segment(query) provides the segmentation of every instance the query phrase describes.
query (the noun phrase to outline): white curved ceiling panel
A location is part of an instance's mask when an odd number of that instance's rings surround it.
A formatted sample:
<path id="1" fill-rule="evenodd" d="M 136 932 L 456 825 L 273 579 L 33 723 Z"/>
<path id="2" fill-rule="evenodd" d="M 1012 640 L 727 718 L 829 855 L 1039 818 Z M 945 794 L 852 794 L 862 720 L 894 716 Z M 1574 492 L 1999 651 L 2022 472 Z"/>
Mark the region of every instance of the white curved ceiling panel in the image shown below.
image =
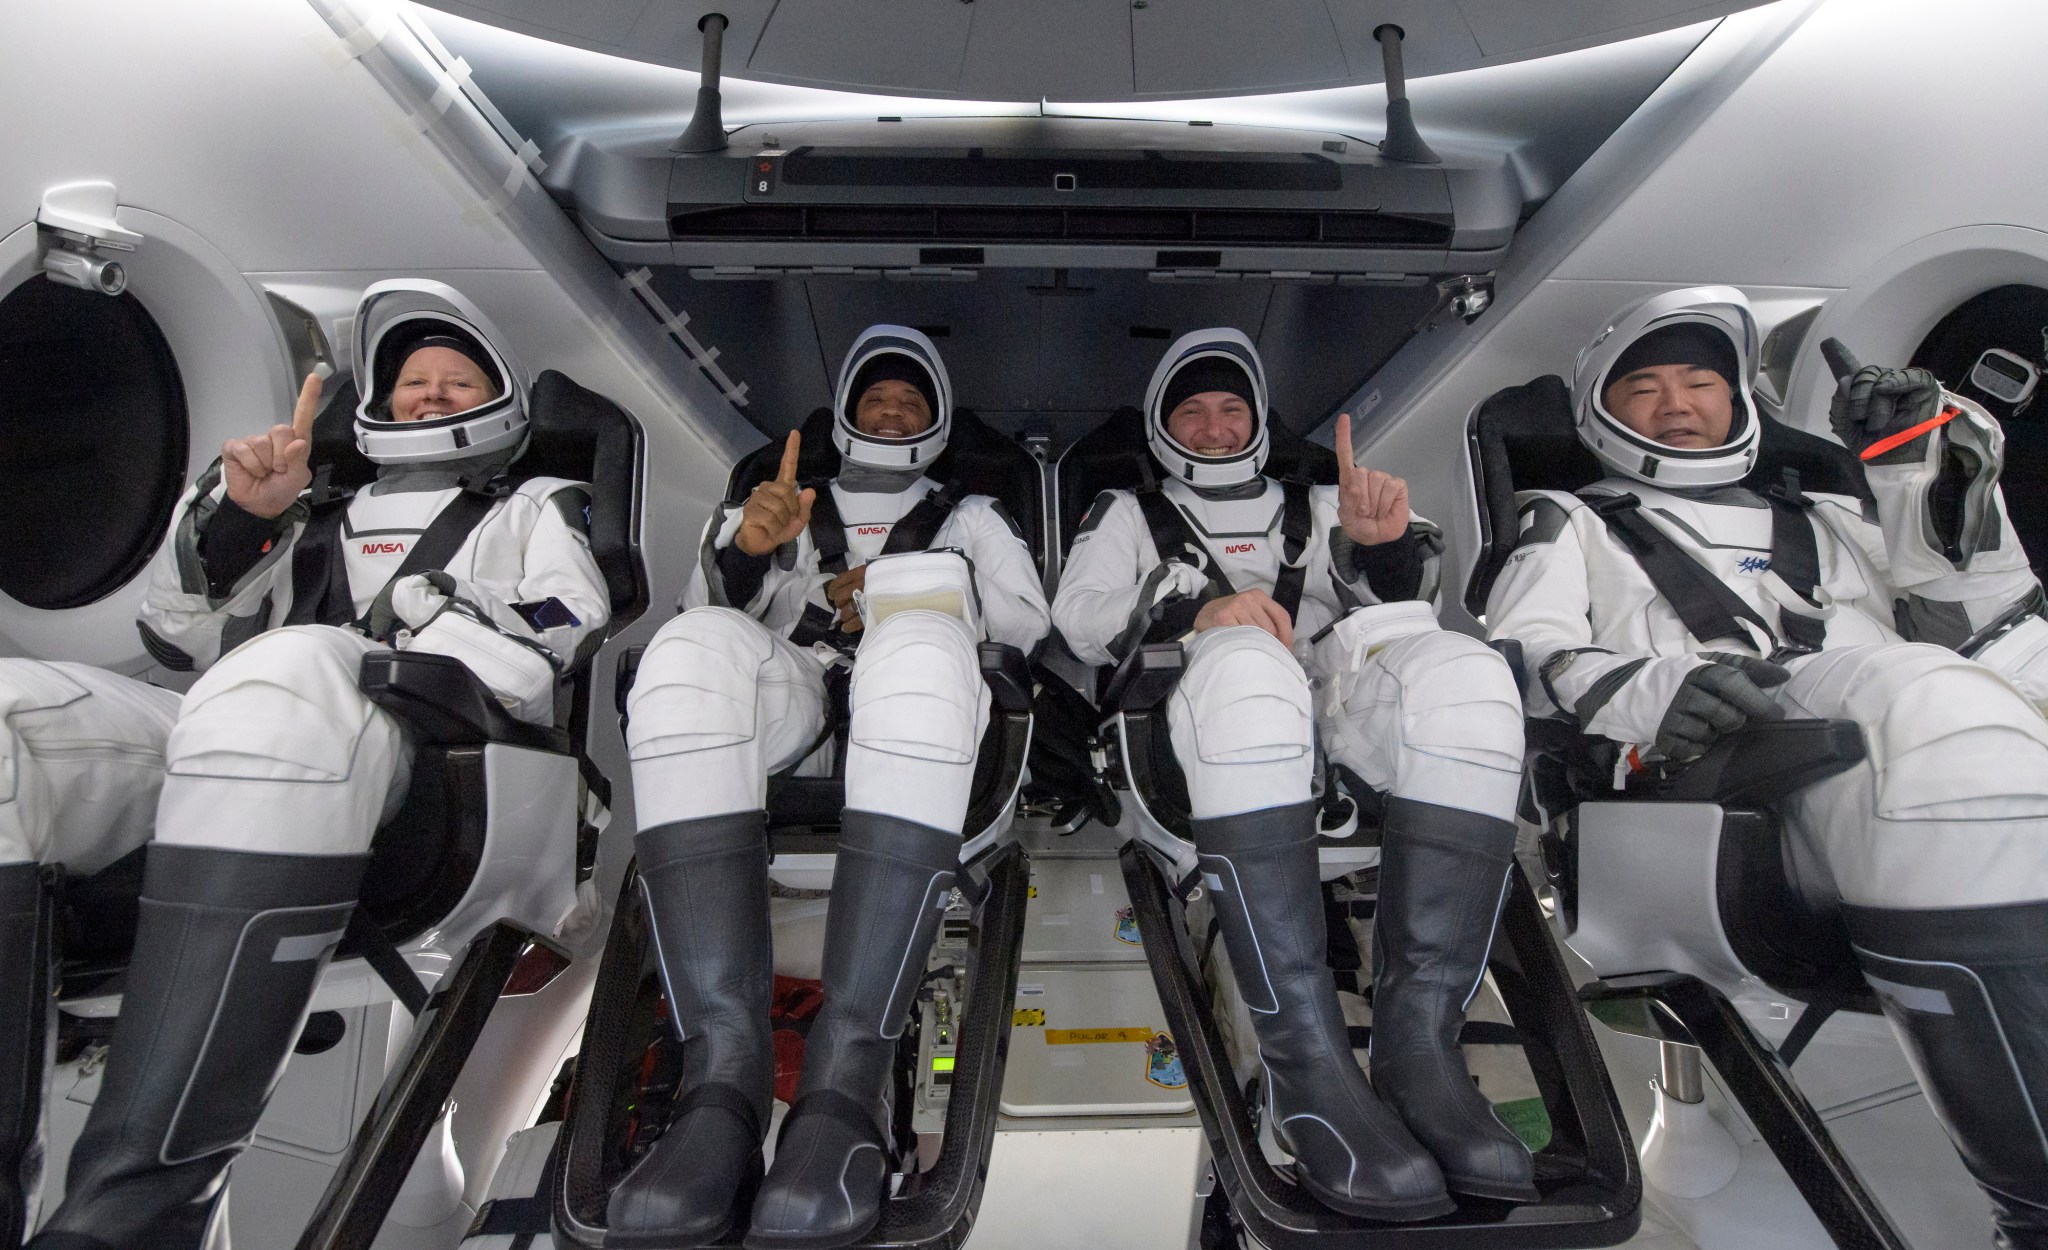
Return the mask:
<path id="1" fill-rule="evenodd" d="M 769 82 L 893 94 L 981 100 L 1118 101 L 1263 93 L 1379 83 L 1383 68 L 1373 30 L 1389 22 L 1404 28 L 1406 70 L 1412 78 L 1466 70 L 1637 37 L 1759 6 L 1765 0 L 1263 0 L 1253 5 L 1241 0 L 421 0 L 449 13 L 592 51 L 694 71 L 699 64 L 698 18 L 716 10 L 730 20 L 724 59 L 727 75 Z"/>

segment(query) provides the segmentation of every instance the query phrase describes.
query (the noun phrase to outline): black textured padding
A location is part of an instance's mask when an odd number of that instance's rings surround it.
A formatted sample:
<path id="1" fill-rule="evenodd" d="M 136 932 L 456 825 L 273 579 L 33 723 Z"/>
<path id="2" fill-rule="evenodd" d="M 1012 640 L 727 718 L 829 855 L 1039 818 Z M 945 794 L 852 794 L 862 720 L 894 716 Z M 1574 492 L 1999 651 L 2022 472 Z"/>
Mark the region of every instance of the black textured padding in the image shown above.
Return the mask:
<path id="1" fill-rule="evenodd" d="M 1467 426 L 1476 499 L 1480 515 L 1481 549 L 1466 590 L 1465 604 L 1474 615 L 1483 613 L 1492 585 L 1515 545 L 1519 531 L 1515 493 L 1532 490 L 1576 491 L 1608 476 L 1603 465 L 1577 438 L 1567 384 L 1557 375 L 1546 375 L 1523 385 L 1498 391 L 1476 407 Z M 1798 471 L 1803 492 L 1843 494 L 1869 502 L 1871 495 L 1859 461 L 1842 445 L 1764 417 L 1757 464 L 1742 484 L 1761 491 L 1780 483 L 1787 468 Z"/>
<path id="2" fill-rule="evenodd" d="M 0 484 L 7 500 L 0 508 L 0 591 L 33 608 L 57 610 L 88 604 L 114 591 L 141 571 L 159 545 L 184 482 L 189 436 L 185 393 L 173 352 L 145 307 L 132 293 L 112 297 L 55 284 L 40 273 L 0 298 Z"/>
<path id="3" fill-rule="evenodd" d="M 1037 461 L 1018 443 L 987 425 L 970 409 L 956 407 L 945 451 L 927 468 L 927 476 L 938 482 L 958 485 L 965 494 L 984 494 L 997 500 L 1017 524 L 1036 561 L 1042 566 L 1045 547 L 1045 525 Z M 800 426 L 799 480 L 807 481 L 829 480 L 839 474 L 841 458 L 832 440 L 834 418 L 830 408 L 816 408 Z M 729 477 L 727 500 L 741 500 L 755 484 L 772 479 L 779 468 L 785 440 L 777 437 L 740 460 Z"/>
<path id="4" fill-rule="evenodd" d="M 610 631 L 617 632 L 646 609 L 648 599 L 647 580 L 638 549 L 638 473 L 643 441 L 639 423 L 623 408 L 556 371 L 546 369 L 534 382 L 530 396 L 530 439 L 526 450 L 509 470 L 513 479 L 550 476 L 591 483 L 590 525 L 593 557 L 604 575 L 613 610 Z M 352 379 L 331 388 L 314 425 L 312 465 L 327 469 L 332 486 L 356 490 L 374 480 L 377 466 L 356 450 L 353 422 L 359 395 Z"/>
<path id="5" fill-rule="evenodd" d="M 1148 451 L 1142 413 L 1133 406 L 1121 407 L 1068 448 L 1059 461 L 1059 534 L 1063 550 L 1071 544 L 1081 521 L 1094 499 L 1105 489 L 1135 489 L 1149 480 L 1161 480 L 1166 473 Z M 1269 416 L 1269 454 L 1262 473 L 1269 478 L 1293 478 L 1320 485 L 1334 485 L 1338 479 L 1335 453 L 1294 433 L 1276 416 Z"/>

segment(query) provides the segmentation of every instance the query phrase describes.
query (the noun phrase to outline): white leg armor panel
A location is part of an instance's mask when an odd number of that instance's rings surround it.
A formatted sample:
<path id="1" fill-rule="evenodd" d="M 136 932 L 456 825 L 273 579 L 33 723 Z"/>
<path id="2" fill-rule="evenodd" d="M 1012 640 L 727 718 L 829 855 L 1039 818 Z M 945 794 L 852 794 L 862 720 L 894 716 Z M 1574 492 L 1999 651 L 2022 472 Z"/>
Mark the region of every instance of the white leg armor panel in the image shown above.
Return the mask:
<path id="1" fill-rule="evenodd" d="M 179 694 L 85 665 L 0 658 L 0 863 L 23 862 L 61 863 L 76 876 L 94 873 L 149 840 L 163 778 L 165 745 L 179 711 Z"/>
<path id="2" fill-rule="evenodd" d="M 227 850 L 315 855 L 344 855 L 366 853 L 379 822 L 397 808 L 409 777 L 410 752 L 397 721 L 360 692 L 361 657 L 383 645 L 346 630 L 327 626 L 296 626 L 262 633 L 218 662 L 192 686 L 167 747 L 167 774 L 157 813 L 156 837 L 162 842 Z"/>
<path id="3" fill-rule="evenodd" d="M 898 611 L 880 621 L 861 643 L 852 674 L 847 769 L 847 807 L 959 832 L 970 798 L 977 749 L 988 718 L 990 695 L 978 669 L 976 636 L 960 618 L 932 610 Z"/>
<path id="4" fill-rule="evenodd" d="M 1250 625 L 1206 629 L 1188 644 L 1186 668 L 1168 703 L 1168 721 L 1175 753 L 1185 773 L 1193 819 L 1207 819 L 1307 801 L 1311 796 L 1314 768 L 1312 706 L 1307 676 L 1290 651 L 1271 635 Z"/>
<path id="5" fill-rule="evenodd" d="M 709 606 L 690 609 L 664 625 L 646 651 L 629 698 L 627 737 L 640 827 L 764 808 L 768 775 L 796 761 L 823 730 L 826 713 L 822 663 L 740 611 Z"/>
<path id="6" fill-rule="evenodd" d="M 1523 738 L 1521 696 L 1506 661 L 1478 639 L 1440 628 L 1426 603 L 1383 604 L 1355 611 L 1332 629 L 1316 648 L 1318 726 L 1330 758 L 1356 771 L 1369 785 L 1395 795 L 1512 821 L 1521 780 Z"/>
<path id="7" fill-rule="evenodd" d="M 1943 648 L 1924 644 L 1881 644 L 1827 651 L 1792 661 L 1793 678 L 1773 694 L 1793 715 L 1853 719 L 1863 727 L 1868 753 L 1863 763 L 1799 793 L 1786 806 L 1799 864 L 1825 872 L 1844 901 L 1865 906 L 1916 909 L 1978 906 L 2048 899 L 2048 722 L 2001 675 Z"/>

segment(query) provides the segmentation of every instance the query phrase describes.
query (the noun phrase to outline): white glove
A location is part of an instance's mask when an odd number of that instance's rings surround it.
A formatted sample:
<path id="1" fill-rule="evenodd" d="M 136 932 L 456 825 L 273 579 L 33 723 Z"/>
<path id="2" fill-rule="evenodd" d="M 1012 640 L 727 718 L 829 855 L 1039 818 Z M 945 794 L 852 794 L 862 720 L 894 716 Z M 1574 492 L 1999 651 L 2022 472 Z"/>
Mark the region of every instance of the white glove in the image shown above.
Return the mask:
<path id="1" fill-rule="evenodd" d="M 1164 603 L 1174 598 L 1189 598 L 1200 594 L 1208 583 L 1208 578 L 1201 570 L 1183 561 L 1166 561 L 1154 572 L 1161 577 L 1154 589 L 1148 608 Z"/>

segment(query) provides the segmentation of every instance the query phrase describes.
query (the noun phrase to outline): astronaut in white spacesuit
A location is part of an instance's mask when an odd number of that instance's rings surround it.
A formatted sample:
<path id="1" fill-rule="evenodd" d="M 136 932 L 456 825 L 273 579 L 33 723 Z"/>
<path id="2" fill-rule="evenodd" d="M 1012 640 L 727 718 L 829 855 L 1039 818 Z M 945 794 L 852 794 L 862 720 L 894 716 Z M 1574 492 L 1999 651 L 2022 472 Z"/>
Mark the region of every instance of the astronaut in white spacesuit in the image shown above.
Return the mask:
<path id="1" fill-rule="evenodd" d="M 1801 891 L 1822 905 L 1839 905 L 1860 961 L 1945 1128 L 1993 1202 L 2003 1245 L 2048 1246 L 2048 1239 L 2048 834 L 2048 632 L 2037 582 L 2003 512 L 1997 425 L 1979 414 L 1936 427 L 1944 403 L 1938 384 L 1925 371 L 1864 368 L 1844 379 L 1829 414 L 1837 436 L 1865 459 L 1875 515 L 1853 498 L 1780 489 L 1763 496 L 1739 485 L 1758 455 L 1757 327 L 1743 295 L 1731 288 L 1698 288 L 1657 295 L 1624 310 L 1579 357 L 1572 388 L 1578 432 L 1611 475 L 1580 495 L 1534 491 L 1521 496 L 1521 539 L 1490 594 L 1489 631 L 1523 647 L 1531 714 L 1567 717 L 1648 762 L 1691 760 L 1744 722 L 1787 717 L 1849 718 L 1863 727 L 1868 758 L 1786 801 L 1791 867 Z M 1651 574 L 1674 554 L 1707 576 Z"/>
<path id="2" fill-rule="evenodd" d="M 990 704 L 976 655 L 983 637 L 1029 651 L 1048 631 L 1047 611 L 1030 551 L 993 498 L 959 494 L 923 475 L 945 446 L 953 414 L 950 383 L 934 345 L 915 329 L 879 324 L 860 334 L 845 359 L 836 391 L 834 437 L 843 467 L 831 482 L 798 482 L 798 434 L 789 435 L 778 475 L 711 517 L 681 614 L 657 632 L 640 667 L 628 704 L 640 878 L 685 1060 L 684 1093 L 665 1133 L 610 1197 L 607 1244 L 699 1244 L 750 1224 L 749 1246 L 841 1245 L 865 1234 L 879 1216 L 888 1174 L 888 1075 L 955 874 L 975 763 Z M 846 797 L 824 947 L 824 1006 L 809 1032 L 800 1086 L 765 1182 L 760 1151 L 771 1108 L 773 1057 L 768 1008 L 772 974 L 764 807 L 771 772 L 829 767 L 830 675 L 849 659 Z"/>
<path id="3" fill-rule="evenodd" d="M 158 660 L 206 670 L 185 697 L 82 666 L 9 661 L 0 670 L 8 781 L 0 790 L 0 859 L 89 873 L 149 840 L 137 938 L 100 1092 L 72 1155 L 64 1200 L 31 1244 L 41 1250 L 197 1246 L 227 1166 L 247 1143 L 295 1041 L 315 984 L 354 910 L 374 830 L 403 800 L 411 751 L 399 724 L 358 690 L 362 655 L 392 645 L 459 658 L 521 720 L 551 723 L 556 680 L 602 638 L 610 602 L 588 544 L 585 487 L 549 477 L 507 486 L 504 471 L 527 442 L 527 380 L 486 320 L 460 294 L 438 282 L 394 280 L 369 287 L 358 313 L 356 444 L 379 468 L 376 481 L 350 498 L 324 491 L 308 465 L 320 383 L 309 377 L 291 424 L 226 444 L 221 460 L 186 493 L 145 595 L 141 628 Z M 36 1023 L 33 1063 L 45 1053 Z"/>
<path id="4" fill-rule="evenodd" d="M 1185 671 L 1167 705 L 1171 737 L 1191 797 L 1192 833 L 1241 993 L 1252 1011 L 1278 1138 L 1295 1157 L 1301 1181 L 1329 1206 L 1374 1218 L 1421 1220 L 1450 1210 L 1449 1190 L 1504 1199 L 1535 1199 L 1530 1155 L 1471 1082 L 1457 1040 L 1466 1005 L 1481 976 L 1511 865 L 1522 751 L 1521 710 L 1508 664 L 1475 638 L 1441 629 L 1432 609 L 1441 543 L 1433 526 L 1411 516 L 1401 479 L 1353 465 L 1348 415 L 1338 422 L 1339 486 L 1306 487 L 1261 476 L 1269 442 L 1266 376 L 1252 343 L 1236 329 L 1185 334 L 1160 360 L 1145 397 L 1149 449 L 1168 475 L 1163 486 L 1105 493 L 1092 504 L 1064 569 L 1053 620 L 1081 660 L 1111 665 L 1140 643 L 1188 636 Z M 1354 1059 L 1326 960 L 1313 795 L 1317 732 L 1329 757 L 1387 796 L 1374 945 L 1375 982 L 1370 1085 Z"/>

